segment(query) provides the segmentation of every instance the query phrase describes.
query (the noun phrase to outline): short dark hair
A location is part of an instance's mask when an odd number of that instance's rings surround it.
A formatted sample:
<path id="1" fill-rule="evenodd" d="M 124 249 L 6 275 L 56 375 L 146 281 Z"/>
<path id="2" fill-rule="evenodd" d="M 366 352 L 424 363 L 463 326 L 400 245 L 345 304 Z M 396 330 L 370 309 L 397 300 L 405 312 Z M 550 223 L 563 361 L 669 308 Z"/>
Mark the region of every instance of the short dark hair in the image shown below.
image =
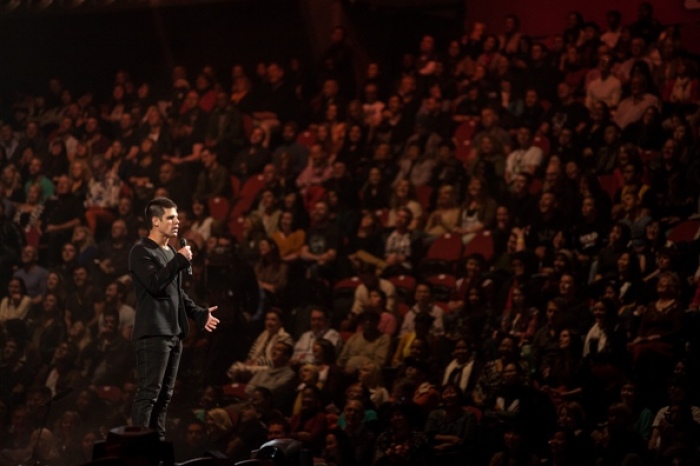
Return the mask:
<path id="1" fill-rule="evenodd" d="M 165 212 L 165 209 L 172 208 L 177 209 L 177 204 L 170 199 L 163 197 L 155 198 L 148 202 L 145 209 L 145 219 L 147 227 L 149 230 L 153 228 L 152 221 L 152 217 L 162 218 Z"/>

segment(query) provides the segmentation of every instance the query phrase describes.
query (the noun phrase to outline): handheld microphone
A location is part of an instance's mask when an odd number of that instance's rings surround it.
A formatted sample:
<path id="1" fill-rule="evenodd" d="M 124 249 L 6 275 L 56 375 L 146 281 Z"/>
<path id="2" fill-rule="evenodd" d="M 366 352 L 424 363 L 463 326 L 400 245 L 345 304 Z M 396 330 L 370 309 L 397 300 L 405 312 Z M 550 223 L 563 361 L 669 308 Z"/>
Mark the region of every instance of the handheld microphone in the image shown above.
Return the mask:
<path id="1" fill-rule="evenodd" d="M 179 244 L 182 248 L 183 247 L 187 246 L 187 240 L 184 238 L 180 238 L 179 240 Z M 193 274 L 191 265 L 186 269 L 187 275 L 192 276 L 192 274 Z"/>

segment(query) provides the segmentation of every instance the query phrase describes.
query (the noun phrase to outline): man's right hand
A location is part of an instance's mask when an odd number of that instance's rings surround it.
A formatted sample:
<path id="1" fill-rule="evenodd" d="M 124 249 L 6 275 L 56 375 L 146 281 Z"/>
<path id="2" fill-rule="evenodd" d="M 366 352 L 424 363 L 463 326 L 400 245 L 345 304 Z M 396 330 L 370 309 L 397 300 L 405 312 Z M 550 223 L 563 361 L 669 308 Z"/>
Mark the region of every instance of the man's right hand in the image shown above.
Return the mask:
<path id="1" fill-rule="evenodd" d="M 178 253 L 183 255 L 188 261 L 191 261 L 193 256 L 191 250 L 191 246 L 187 245 L 178 250 Z"/>

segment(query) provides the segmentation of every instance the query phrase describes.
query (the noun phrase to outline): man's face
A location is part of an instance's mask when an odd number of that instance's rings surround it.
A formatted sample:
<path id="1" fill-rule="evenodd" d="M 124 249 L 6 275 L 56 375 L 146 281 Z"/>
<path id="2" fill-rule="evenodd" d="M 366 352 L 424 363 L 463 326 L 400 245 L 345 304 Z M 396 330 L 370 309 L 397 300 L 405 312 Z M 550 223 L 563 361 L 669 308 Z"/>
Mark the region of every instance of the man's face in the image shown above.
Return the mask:
<path id="1" fill-rule="evenodd" d="M 14 359 L 18 351 L 18 347 L 16 341 L 9 341 L 5 344 L 2 355 L 3 360 L 8 361 Z"/>
<path id="2" fill-rule="evenodd" d="M 61 256 L 63 261 L 63 262 L 68 263 L 75 259 L 76 255 L 76 250 L 74 245 L 69 243 L 70 244 L 65 244 L 62 248 Z"/>
<path id="3" fill-rule="evenodd" d="M 351 425 L 356 426 L 362 423 L 364 416 L 364 411 L 360 402 L 356 400 L 348 400 L 343 411 L 345 415 L 346 422 Z"/>
<path id="4" fill-rule="evenodd" d="M 34 262 L 36 258 L 36 251 L 34 247 L 32 246 L 25 246 L 22 251 L 21 260 L 23 264 L 30 264 Z"/>
<path id="5" fill-rule="evenodd" d="M 513 181 L 513 192 L 516 194 L 521 194 L 525 192 L 527 181 L 525 177 L 521 175 L 516 175 Z"/>
<path id="6" fill-rule="evenodd" d="M 286 437 L 283 426 L 280 424 L 271 424 L 268 428 L 267 435 L 267 439 L 270 440 L 282 439 Z"/>
<path id="7" fill-rule="evenodd" d="M 312 217 L 315 222 L 319 222 L 323 221 L 327 218 L 328 212 L 328 207 L 326 203 L 322 202 L 319 202 L 315 204 L 312 214 Z"/>
<path id="8" fill-rule="evenodd" d="M 430 299 L 430 290 L 427 286 L 423 285 L 419 285 L 416 289 L 415 294 L 415 298 L 416 302 L 421 303 L 425 303 L 429 301 Z"/>
<path id="9" fill-rule="evenodd" d="M 186 435 L 186 442 L 188 446 L 193 447 L 197 447 L 203 445 L 206 438 L 204 426 L 197 423 L 192 424 L 188 425 Z"/>
<path id="10" fill-rule="evenodd" d="M 120 121 L 120 128 L 124 131 L 128 131 L 133 125 L 133 119 L 131 114 L 129 113 L 124 113 L 121 118 Z"/>
<path id="11" fill-rule="evenodd" d="M 73 281 L 76 287 L 80 288 L 81 287 L 87 282 L 87 271 L 86 269 L 81 267 L 74 270 L 73 275 Z"/>
<path id="12" fill-rule="evenodd" d="M 103 331 L 105 334 L 114 335 L 117 331 L 119 326 L 119 322 L 117 317 L 112 315 L 108 315 L 104 317 Z"/>
<path id="13" fill-rule="evenodd" d="M 166 184 L 173 180 L 174 174 L 174 166 L 168 163 L 160 166 L 159 172 L 159 180 L 162 184 Z"/>
<path id="14" fill-rule="evenodd" d="M 97 119 L 93 118 L 88 118 L 86 121 L 85 125 L 85 129 L 87 133 L 91 134 L 97 131 L 98 125 Z"/>
<path id="15" fill-rule="evenodd" d="M 10 141 L 12 139 L 13 135 L 12 129 L 9 125 L 5 125 L 1 128 L 0 132 L 1 130 L 2 139 L 6 141 Z"/>
<path id="16" fill-rule="evenodd" d="M 110 283 L 105 290 L 105 300 L 110 303 L 114 303 L 118 301 L 118 288 L 116 284 L 114 283 Z"/>
<path id="17" fill-rule="evenodd" d="M 279 343 L 274 346 L 271 357 L 272 361 L 277 366 L 283 365 L 287 363 L 289 359 L 286 346 L 283 344 Z"/>
<path id="18" fill-rule="evenodd" d="M 120 240 L 126 237 L 127 231 L 126 225 L 122 220 L 117 220 L 112 224 L 111 231 L 111 235 L 112 239 L 116 240 Z"/>
<path id="19" fill-rule="evenodd" d="M 179 229 L 179 225 L 180 223 L 177 210 L 176 208 L 166 208 L 162 217 L 161 218 L 153 217 L 152 222 L 153 228 L 157 230 L 161 235 L 167 238 L 172 238 L 177 236 Z"/>
<path id="20" fill-rule="evenodd" d="M 281 80 L 283 75 L 283 72 L 279 65 L 273 63 L 268 66 L 266 72 L 267 79 L 270 83 L 275 84 Z"/>
<path id="21" fill-rule="evenodd" d="M 481 115 L 481 119 L 482 125 L 486 128 L 490 128 L 495 124 L 496 120 L 496 115 L 494 111 L 490 109 L 483 109 Z"/>
<path id="22" fill-rule="evenodd" d="M 310 322 L 312 332 L 319 332 L 323 330 L 326 326 L 326 320 L 325 316 L 323 312 L 316 310 L 311 311 Z"/>
<path id="23" fill-rule="evenodd" d="M 60 195 L 68 194 L 70 192 L 71 186 L 70 180 L 68 176 L 63 175 L 58 178 L 56 186 L 56 193 Z"/>
<path id="24" fill-rule="evenodd" d="M 35 176 L 39 174 L 41 172 L 42 164 L 41 160 L 37 158 L 35 158 L 31 160 L 29 167 L 29 171 L 30 175 Z"/>
<path id="25" fill-rule="evenodd" d="M 572 276 L 568 275 L 563 275 L 560 280 L 560 287 L 559 285 L 561 295 L 568 295 L 572 290 L 574 286 L 574 281 Z"/>
<path id="26" fill-rule="evenodd" d="M 119 215 L 123 217 L 128 215 L 132 213 L 132 201 L 127 197 L 122 197 L 119 201 L 118 207 L 118 211 Z"/>

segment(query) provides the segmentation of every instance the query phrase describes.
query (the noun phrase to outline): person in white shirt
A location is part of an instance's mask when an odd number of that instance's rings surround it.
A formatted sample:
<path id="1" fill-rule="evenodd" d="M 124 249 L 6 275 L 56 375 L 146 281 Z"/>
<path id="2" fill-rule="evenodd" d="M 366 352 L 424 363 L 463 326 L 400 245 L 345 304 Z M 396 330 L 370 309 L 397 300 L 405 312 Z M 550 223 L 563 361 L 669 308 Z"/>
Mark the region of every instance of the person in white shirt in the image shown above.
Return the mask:
<path id="1" fill-rule="evenodd" d="M 406 313 L 400 330 L 399 337 L 415 330 L 415 318 L 420 313 L 426 313 L 433 317 L 434 319 L 430 332 L 436 336 L 440 336 L 444 334 L 443 310 L 439 307 L 433 304 L 432 299 L 432 292 L 429 284 L 423 283 L 419 283 L 416 288 L 414 297 L 416 304 Z"/>
<path id="2" fill-rule="evenodd" d="M 631 91 L 631 95 L 621 101 L 614 117 L 614 121 L 623 130 L 629 125 L 636 122 L 641 119 L 647 109 L 652 106 L 660 109 L 660 103 L 659 98 L 650 93 L 646 92 L 646 85 L 645 78 L 641 76 L 635 76 L 631 81 L 630 85 Z"/>
<path id="3" fill-rule="evenodd" d="M 519 148 L 510 153 L 506 160 L 506 164 L 505 175 L 507 184 L 511 182 L 514 176 L 520 173 L 526 173 L 533 175 L 542 163 L 543 159 L 543 154 L 541 149 L 532 145 L 532 130 L 528 127 L 524 125 L 518 129 L 517 136 L 517 140 Z"/>
<path id="4" fill-rule="evenodd" d="M 620 101 L 621 97 L 621 82 L 611 72 L 611 65 L 612 61 L 611 56 L 606 54 L 600 57 L 598 63 L 598 69 L 600 72 L 600 76 L 592 80 L 587 87 L 586 96 L 586 107 L 591 110 L 596 101 L 602 101 L 607 104 L 609 108 L 616 108 Z"/>
<path id="5" fill-rule="evenodd" d="M 386 310 L 393 313 L 395 309 L 396 288 L 390 281 L 376 277 L 376 267 L 372 264 L 362 263 L 358 272 L 358 276 L 360 283 L 355 290 L 354 301 L 351 309 L 351 313 L 356 316 L 363 312 L 369 304 L 369 291 L 372 289 L 380 289 L 385 293 L 387 298 L 386 303 Z"/>
<path id="6" fill-rule="evenodd" d="M 336 347 L 336 355 L 339 352 L 341 341 L 339 333 L 334 329 L 330 327 L 330 321 L 327 309 L 319 307 L 313 307 L 310 313 L 310 329 L 302 334 L 294 346 L 294 352 L 291 361 L 292 365 L 300 364 L 315 363 L 313 348 L 315 342 L 320 339 L 324 339 L 329 341 Z"/>
<path id="7" fill-rule="evenodd" d="M 608 28 L 600 37 L 601 42 L 605 43 L 611 50 L 615 48 L 621 35 L 621 21 L 622 17 L 620 11 L 616 10 L 612 10 L 607 12 L 606 19 Z"/>

